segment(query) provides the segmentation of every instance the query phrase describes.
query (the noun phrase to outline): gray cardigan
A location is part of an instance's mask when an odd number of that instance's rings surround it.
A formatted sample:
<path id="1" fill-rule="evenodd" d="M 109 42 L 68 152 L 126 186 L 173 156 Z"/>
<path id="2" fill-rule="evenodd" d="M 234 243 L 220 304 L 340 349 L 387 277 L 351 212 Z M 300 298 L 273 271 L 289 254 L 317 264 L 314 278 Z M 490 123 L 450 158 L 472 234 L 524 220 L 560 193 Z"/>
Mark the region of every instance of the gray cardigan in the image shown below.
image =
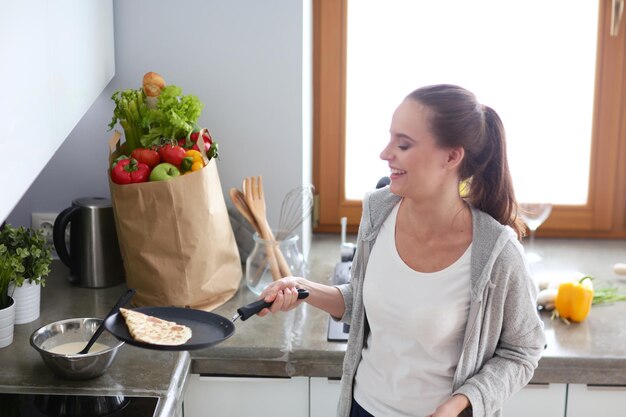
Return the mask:
<path id="1" fill-rule="evenodd" d="M 545 346 L 543 326 L 536 309 L 536 288 L 529 273 L 522 248 L 511 228 L 502 225 L 488 215 L 472 207 L 473 239 L 471 258 L 471 286 L 469 315 L 464 337 L 463 348 L 453 381 L 453 391 L 468 396 L 472 409 L 460 414 L 478 416 L 501 416 L 500 410 L 505 400 L 528 383 L 532 376 Z M 353 263 L 351 282 L 337 287 L 343 295 L 346 309 L 341 321 L 351 324 L 347 349 L 344 360 L 341 393 L 338 408 L 338 417 L 349 416 L 352 398 L 353 382 L 369 329 L 365 316 L 362 289 L 368 258 L 382 224 L 400 198 L 389 191 L 389 186 L 368 194 L 364 199 L 363 212 L 357 242 L 357 249 Z"/>

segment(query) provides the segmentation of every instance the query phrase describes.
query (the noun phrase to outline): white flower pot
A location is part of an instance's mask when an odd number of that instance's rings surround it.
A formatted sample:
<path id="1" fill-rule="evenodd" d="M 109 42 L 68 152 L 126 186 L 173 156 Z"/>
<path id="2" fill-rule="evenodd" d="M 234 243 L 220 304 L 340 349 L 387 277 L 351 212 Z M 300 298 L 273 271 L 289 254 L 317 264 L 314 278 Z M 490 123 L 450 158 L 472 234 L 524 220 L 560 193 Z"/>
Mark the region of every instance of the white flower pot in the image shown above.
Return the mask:
<path id="1" fill-rule="evenodd" d="M 29 280 L 25 280 L 21 287 L 17 287 L 13 291 L 13 284 L 10 284 L 9 289 L 9 293 L 15 301 L 15 324 L 23 324 L 31 322 L 37 319 L 40 314 L 40 302 L 41 286 L 40 284 L 30 283 Z"/>
<path id="2" fill-rule="evenodd" d="M 8 346 L 13 342 L 14 327 L 15 311 L 16 303 L 11 298 L 11 304 L 8 308 L 0 309 L 0 348 Z"/>

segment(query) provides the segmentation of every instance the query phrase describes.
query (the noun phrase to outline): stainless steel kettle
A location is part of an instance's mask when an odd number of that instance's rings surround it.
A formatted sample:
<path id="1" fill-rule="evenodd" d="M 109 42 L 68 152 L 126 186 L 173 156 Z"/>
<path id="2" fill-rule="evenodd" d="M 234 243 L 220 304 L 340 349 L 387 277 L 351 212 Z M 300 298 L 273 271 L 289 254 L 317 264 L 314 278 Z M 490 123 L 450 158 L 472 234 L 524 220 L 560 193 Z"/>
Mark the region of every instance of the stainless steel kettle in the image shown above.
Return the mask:
<path id="1" fill-rule="evenodd" d="M 118 242 L 113 212 L 110 199 L 97 197 L 75 199 L 71 206 L 62 211 L 55 220 L 53 230 L 53 243 L 61 261 L 70 268 L 70 282 L 81 287 L 96 288 L 108 287 L 122 283 L 126 279 Z M 70 249 L 68 253 L 65 239 L 65 230 L 70 224 Z"/>

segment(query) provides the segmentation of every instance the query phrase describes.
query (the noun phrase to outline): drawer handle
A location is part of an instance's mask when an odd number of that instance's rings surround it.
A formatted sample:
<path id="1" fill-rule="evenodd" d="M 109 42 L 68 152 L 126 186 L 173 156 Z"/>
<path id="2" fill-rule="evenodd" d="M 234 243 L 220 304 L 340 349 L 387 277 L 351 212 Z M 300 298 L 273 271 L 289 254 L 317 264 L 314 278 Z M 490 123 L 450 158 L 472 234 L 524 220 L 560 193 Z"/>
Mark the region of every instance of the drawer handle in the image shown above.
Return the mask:
<path id="1" fill-rule="evenodd" d="M 602 390 L 606 391 L 610 390 L 611 391 L 626 391 L 626 386 L 622 385 L 609 385 L 591 384 L 587 384 L 586 386 L 588 390 L 593 391 L 598 391 Z"/>

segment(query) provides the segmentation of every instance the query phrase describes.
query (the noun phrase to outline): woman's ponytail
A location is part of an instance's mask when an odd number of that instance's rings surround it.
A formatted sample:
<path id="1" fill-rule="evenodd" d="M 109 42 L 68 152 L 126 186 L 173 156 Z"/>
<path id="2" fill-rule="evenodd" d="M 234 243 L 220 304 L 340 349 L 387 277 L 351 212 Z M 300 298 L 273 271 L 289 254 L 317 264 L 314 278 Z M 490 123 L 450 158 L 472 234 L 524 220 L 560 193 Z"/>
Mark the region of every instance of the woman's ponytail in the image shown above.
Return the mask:
<path id="1" fill-rule="evenodd" d="M 483 141 L 484 147 L 483 154 L 485 158 L 481 164 L 477 164 L 476 169 L 471 178 L 467 200 L 475 207 L 489 214 L 502 224 L 512 227 L 520 240 L 525 234 L 525 227 L 521 219 L 517 215 L 517 205 L 508 164 L 504 126 L 498 114 L 491 107 L 481 106 L 484 114 L 484 137 Z"/>

